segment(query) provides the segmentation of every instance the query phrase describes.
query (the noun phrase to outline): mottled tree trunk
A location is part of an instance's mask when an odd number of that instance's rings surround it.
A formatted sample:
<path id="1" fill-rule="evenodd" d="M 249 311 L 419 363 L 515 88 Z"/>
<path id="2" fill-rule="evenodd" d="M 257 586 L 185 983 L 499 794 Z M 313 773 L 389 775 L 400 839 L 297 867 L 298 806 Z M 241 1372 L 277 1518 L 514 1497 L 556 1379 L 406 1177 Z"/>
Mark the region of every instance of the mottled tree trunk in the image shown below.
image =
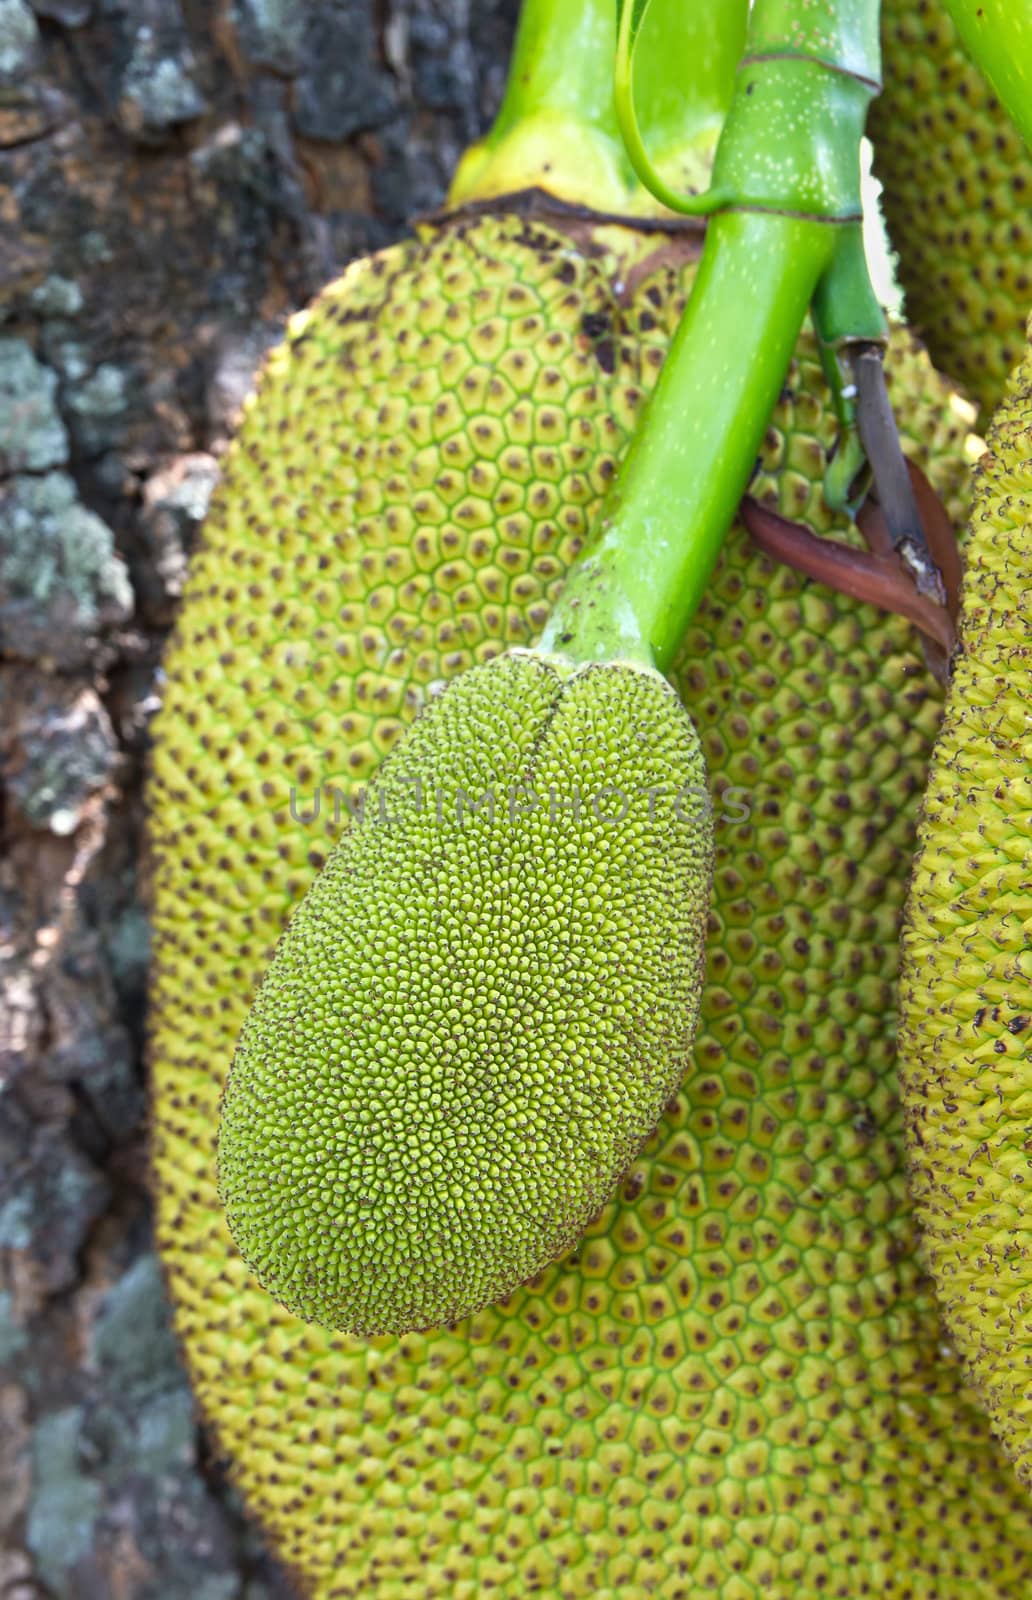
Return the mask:
<path id="1" fill-rule="evenodd" d="M 0 747 L 3 847 L 0 863 L 0 1596 L 100 1600 L 251 1600 L 288 1593 L 213 1466 L 174 1348 L 149 1231 L 142 1048 L 148 937 L 140 862 L 148 720 L 160 696 L 159 658 L 223 445 L 254 368 L 290 312 L 353 256 L 397 237 L 409 215 L 438 205 L 458 153 L 489 117 L 501 89 L 516 0 L 31 0 L 0 0 Z"/>

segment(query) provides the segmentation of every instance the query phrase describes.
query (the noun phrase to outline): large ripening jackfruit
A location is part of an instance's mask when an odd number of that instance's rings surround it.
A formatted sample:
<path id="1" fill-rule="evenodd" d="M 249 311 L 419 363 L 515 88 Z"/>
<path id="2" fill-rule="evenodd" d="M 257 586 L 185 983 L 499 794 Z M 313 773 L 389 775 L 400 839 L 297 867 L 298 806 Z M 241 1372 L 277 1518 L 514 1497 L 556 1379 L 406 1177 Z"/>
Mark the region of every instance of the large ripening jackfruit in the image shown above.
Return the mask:
<path id="1" fill-rule="evenodd" d="M 498 1301 L 571 1248 L 612 1193 L 683 1078 L 698 1010 L 712 851 L 711 813 L 698 737 L 676 694 L 655 669 L 620 661 L 581 666 L 524 650 L 472 668 L 450 685 L 388 757 L 354 822 L 295 913 L 245 1023 L 227 1085 L 219 1135 L 220 1188 L 234 1238 L 264 1286 L 300 1315 L 365 1336 L 442 1326 Z"/>
<path id="2" fill-rule="evenodd" d="M 1032 301 L 1032 161 L 1008 116 L 963 47 L 942 0 L 882 0 L 883 93 L 872 104 L 869 123 L 889 233 L 899 256 L 899 274 L 906 296 L 906 310 L 941 369 L 961 381 L 987 413 L 996 405 L 1024 345 L 1024 326 Z"/>
<path id="3" fill-rule="evenodd" d="M 573 1255 L 451 1331 L 358 1341 L 297 1320 L 256 1285 L 233 1246 L 215 1188 L 214 1135 L 226 1070 L 258 976 L 338 829 L 327 794 L 369 777 L 436 682 L 539 631 L 652 383 L 682 305 L 685 280 L 673 242 L 576 226 L 488 216 L 442 224 L 350 271 L 299 319 L 269 365 L 228 460 L 184 600 L 156 734 L 152 794 L 156 876 L 152 1142 L 160 1244 L 195 1390 L 248 1501 L 307 1592 L 318 1597 L 620 1600 L 878 1595 L 915 1600 L 1014 1600 L 1032 1587 L 1032 1512 L 947 1355 L 918 1258 L 901 1166 L 893 1045 L 898 914 L 939 701 L 907 626 L 771 564 L 735 526 L 674 675 L 704 745 L 715 806 L 717 855 L 701 1017 L 690 1072 L 644 1152 Z M 805 338 L 768 434 L 755 492 L 821 531 L 836 529 L 819 489 L 835 425 L 813 344 Z M 889 358 L 905 441 L 960 517 L 964 424 L 923 354 L 900 334 Z"/>
<path id="4" fill-rule="evenodd" d="M 901 1063 L 913 1189 L 926 1240 L 926 1253 L 951 1332 L 1002 1441 L 1027 1483 L 1032 1479 L 1032 353 L 1017 371 L 989 435 L 989 450 L 980 467 L 969 545 L 958 660 L 926 798 L 905 930 L 901 1001 Z"/>

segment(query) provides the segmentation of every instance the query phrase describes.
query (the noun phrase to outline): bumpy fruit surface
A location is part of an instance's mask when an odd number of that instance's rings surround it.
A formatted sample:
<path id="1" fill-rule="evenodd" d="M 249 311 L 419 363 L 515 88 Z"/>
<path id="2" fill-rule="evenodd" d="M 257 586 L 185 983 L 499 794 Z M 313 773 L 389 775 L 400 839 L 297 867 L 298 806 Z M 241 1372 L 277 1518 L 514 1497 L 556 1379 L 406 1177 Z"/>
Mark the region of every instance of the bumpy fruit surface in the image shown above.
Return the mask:
<path id="1" fill-rule="evenodd" d="M 913 1188 L 926 1239 L 927 1257 L 951 1331 L 1002 1440 L 1026 1482 L 1032 1479 L 1032 892 L 1032 360 L 1029 355 L 1017 373 L 989 434 L 989 451 L 981 466 L 972 521 L 959 652 L 922 816 L 919 851 L 908 904 L 901 989 L 901 1064 Z"/>
<path id="2" fill-rule="evenodd" d="M 965 51 L 941 0 L 882 0 L 883 92 L 872 104 L 869 128 L 875 147 L 875 170 L 884 185 L 883 203 L 890 235 L 897 252 L 908 318 L 922 334 L 937 365 L 962 382 L 987 413 L 995 406 L 1024 344 L 1024 326 L 1032 301 L 1032 162 L 1008 116 Z"/>
<path id="3" fill-rule="evenodd" d="M 292 918 L 246 1021 L 227 1084 L 219 1136 L 220 1187 L 233 1236 L 262 1283 L 289 1308 L 322 1324 L 365 1336 L 441 1327 L 503 1298 L 570 1249 L 613 1192 L 683 1078 L 698 1011 L 712 856 L 711 812 L 698 736 L 670 684 L 652 669 L 617 662 L 580 667 L 517 651 L 468 670 L 435 700 L 385 762 L 362 808 Z"/>
<path id="4" fill-rule="evenodd" d="M 1032 1511 L 943 1345 L 904 1184 L 894 1048 L 898 927 L 917 811 L 940 705 L 908 627 L 770 564 L 736 528 L 684 646 L 675 676 L 704 747 L 715 802 L 716 864 L 703 1000 L 692 1068 L 654 1136 L 576 1252 L 509 1299 L 447 1332 L 359 1342 L 294 1319 L 255 1284 L 232 1245 L 216 1190 L 214 1143 L 220 1093 L 252 992 L 294 903 L 312 879 L 334 822 L 289 803 L 289 789 L 368 775 L 432 683 L 538 628 L 660 363 L 682 303 L 685 275 L 670 264 L 629 268 L 608 245 L 537 224 L 483 219 L 459 232 L 446 228 L 352 271 L 303 318 L 268 370 L 230 458 L 181 616 L 157 738 L 153 800 L 157 876 L 153 1123 L 160 1242 L 195 1388 L 249 1502 L 312 1595 L 383 1600 L 548 1596 L 550 1600 L 758 1600 L 825 1596 L 1008 1600 L 1032 1591 Z M 835 425 L 813 345 L 804 340 L 767 437 L 755 493 L 828 530 L 820 483 Z M 960 520 L 964 425 L 926 359 L 904 336 L 894 341 L 892 385 L 906 440 Z"/>

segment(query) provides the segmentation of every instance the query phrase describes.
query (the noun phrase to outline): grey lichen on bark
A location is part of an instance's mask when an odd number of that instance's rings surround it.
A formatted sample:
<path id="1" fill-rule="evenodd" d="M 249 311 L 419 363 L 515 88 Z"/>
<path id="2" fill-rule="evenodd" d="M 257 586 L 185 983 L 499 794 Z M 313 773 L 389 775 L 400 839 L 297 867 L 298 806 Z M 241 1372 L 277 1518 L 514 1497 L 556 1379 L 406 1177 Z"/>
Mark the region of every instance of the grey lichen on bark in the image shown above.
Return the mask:
<path id="1" fill-rule="evenodd" d="M 410 215 L 437 205 L 459 151 L 485 124 L 500 94 L 516 0 L 14 0 L 0 0 L 0 756 L 3 844 L 0 854 L 0 1592 L 17 1600 L 43 1594 L 59 1600 L 266 1600 L 289 1593 L 222 1478 L 178 1361 L 150 1236 L 145 1164 L 144 998 L 147 948 L 141 789 L 163 645 L 227 436 L 255 367 L 291 312 L 352 257 L 396 238 Z"/>

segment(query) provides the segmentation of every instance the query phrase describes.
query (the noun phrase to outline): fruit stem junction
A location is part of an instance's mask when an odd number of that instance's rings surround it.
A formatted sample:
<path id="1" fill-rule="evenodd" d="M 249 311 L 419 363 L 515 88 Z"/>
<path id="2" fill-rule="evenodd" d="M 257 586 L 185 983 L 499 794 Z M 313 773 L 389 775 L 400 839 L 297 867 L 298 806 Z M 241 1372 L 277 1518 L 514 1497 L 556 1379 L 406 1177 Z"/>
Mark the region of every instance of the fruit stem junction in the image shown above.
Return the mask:
<path id="1" fill-rule="evenodd" d="M 614 0 L 523 0 L 505 96 L 492 129 L 462 158 L 448 195 L 451 204 L 466 204 L 537 186 L 566 202 L 590 205 L 595 211 L 669 216 L 668 208 L 638 182 L 620 134 L 614 95 L 616 12 Z M 646 129 L 656 161 L 671 182 L 700 186 L 708 180 L 716 144 L 732 95 L 736 70 L 745 39 L 748 0 L 654 0 L 635 63 L 635 85 L 646 111 Z"/>
<path id="2" fill-rule="evenodd" d="M 838 338 L 884 336 L 883 324 L 871 327 L 873 295 L 856 281 L 855 243 L 862 218 L 859 149 L 869 103 L 880 86 L 879 0 L 755 0 L 732 102 L 716 153 L 711 188 L 731 197 L 709 222 L 699 273 L 658 382 L 599 515 L 591 544 L 571 574 L 541 640 L 541 647 L 581 661 L 623 657 L 650 661 L 662 671 L 670 664 L 688 621 L 699 604 L 755 462 L 808 308 L 817 295 L 823 324 Z M 819 289 L 829 272 L 855 299 L 839 311 Z M 849 273 L 843 271 L 839 247 L 851 237 L 855 244 Z"/>

